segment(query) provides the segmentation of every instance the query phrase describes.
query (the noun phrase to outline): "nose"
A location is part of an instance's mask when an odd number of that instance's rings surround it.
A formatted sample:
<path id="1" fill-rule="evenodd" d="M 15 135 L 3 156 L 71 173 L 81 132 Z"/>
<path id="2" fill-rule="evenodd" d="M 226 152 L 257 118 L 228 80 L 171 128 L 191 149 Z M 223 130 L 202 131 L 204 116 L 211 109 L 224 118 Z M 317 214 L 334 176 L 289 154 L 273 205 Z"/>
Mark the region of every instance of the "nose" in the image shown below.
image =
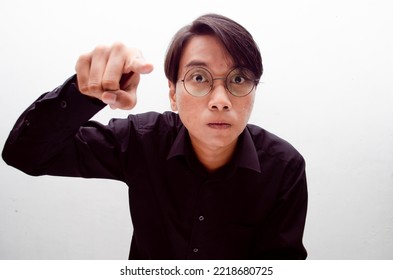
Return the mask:
<path id="1" fill-rule="evenodd" d="M 232 104 L 229 95 L 225 86 L 225 80 L 220 82 L 219 83 L 216 79 L 215 84 L 210 93 L 209 96 L 210 97 L 208 105 L 210 110 L 216 110 L 218 111 L 229 110 L 232 108 Z"/>

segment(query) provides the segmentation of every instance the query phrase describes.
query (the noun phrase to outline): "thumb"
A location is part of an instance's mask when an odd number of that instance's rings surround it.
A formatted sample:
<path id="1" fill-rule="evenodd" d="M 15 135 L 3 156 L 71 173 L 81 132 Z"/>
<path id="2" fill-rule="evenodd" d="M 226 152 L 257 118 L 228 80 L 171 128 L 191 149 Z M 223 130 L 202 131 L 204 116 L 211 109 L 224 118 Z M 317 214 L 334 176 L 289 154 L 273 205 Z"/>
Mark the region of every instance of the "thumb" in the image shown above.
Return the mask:
<path id="1" fill-rule="evenodd" d="M 102 101 L 107 104 L 113 109 L 118 109 L 129 110 L 135 107 L 135 106 L 137 102 L 137 98 L 136 91 L 129 93 L 125 91 L 121 90 L 116 90 L 118 91 L 107 91 L 102 94 Z"/>

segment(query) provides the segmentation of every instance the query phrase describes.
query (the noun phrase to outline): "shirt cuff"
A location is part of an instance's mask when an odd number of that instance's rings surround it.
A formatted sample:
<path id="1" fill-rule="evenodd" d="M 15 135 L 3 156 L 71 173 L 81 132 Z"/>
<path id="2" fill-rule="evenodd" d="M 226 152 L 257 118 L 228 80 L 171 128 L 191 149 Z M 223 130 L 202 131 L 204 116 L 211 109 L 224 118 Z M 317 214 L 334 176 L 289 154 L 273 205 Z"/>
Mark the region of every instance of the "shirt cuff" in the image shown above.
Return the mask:
<path id="1" fill-rule="evenodd" d="M 47 98 L 54 98 L 56 101 L 58 114 L 66 118 L 69 124 L 80 125 L 87 121 L 91 118 L 102 109 L 107 105 L 97 98 L 86 96 L 80 92 L 77 86 L 76 75 L 75 75 L 70 78 L 60 87 L 51 92 Z"/>

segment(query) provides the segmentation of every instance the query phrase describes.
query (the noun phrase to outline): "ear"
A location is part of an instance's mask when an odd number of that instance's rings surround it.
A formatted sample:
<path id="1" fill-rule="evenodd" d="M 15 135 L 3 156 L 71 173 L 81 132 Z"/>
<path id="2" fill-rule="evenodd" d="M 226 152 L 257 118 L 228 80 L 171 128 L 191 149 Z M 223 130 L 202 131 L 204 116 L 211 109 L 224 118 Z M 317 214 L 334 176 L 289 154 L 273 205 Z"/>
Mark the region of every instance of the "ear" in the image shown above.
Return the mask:
<path id="1" fill-rule="evenodd" d="M 171 108 L 173 111 L 177 111 L 178 109 L 177 110 L 176 93 L 176 85 L 170 81 L 168 81 L 169 91 L 169 95 Z"/>

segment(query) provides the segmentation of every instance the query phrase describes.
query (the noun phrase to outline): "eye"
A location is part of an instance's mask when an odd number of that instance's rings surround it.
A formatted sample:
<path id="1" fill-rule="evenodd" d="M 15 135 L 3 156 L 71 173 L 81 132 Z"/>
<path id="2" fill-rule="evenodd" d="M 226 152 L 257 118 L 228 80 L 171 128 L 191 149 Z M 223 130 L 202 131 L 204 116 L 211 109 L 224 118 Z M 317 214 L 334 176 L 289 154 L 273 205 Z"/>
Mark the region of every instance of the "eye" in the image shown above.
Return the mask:
<path id="1" fill-rule="evenodd" d="M 236 85 L 241 85 L 250 81 L 253 80 L 253 76 L 252 72 L 244 68 L 238 68 L 236 69 L 235 69 L 229 74 L 228 79 L 229 77 L 229 82 Z"/>
<path id="2" fill-rule="evenodd" d="M 243 84 L 246 80 L 243 76 L 239 75 L 235 75 L 231 77 L 231 83 L 238 84 Z"/>
<path id="3" fill-rule="evenodd" d="M 210 81 L 209 74 L 202 70 L 194 70 L 196 71 L 191 71 L 189 74 L 188 79 L 190 82 L 198 84 L 203 83 L 210 83 Z"/>
<path id="4" fill-rule="evenodd" d="M 191 78 L 194 82 L 198 83 L 202 83 L 206 81 L 207 80 L 205 76 L 201 74 L 194 74 Z"/>

